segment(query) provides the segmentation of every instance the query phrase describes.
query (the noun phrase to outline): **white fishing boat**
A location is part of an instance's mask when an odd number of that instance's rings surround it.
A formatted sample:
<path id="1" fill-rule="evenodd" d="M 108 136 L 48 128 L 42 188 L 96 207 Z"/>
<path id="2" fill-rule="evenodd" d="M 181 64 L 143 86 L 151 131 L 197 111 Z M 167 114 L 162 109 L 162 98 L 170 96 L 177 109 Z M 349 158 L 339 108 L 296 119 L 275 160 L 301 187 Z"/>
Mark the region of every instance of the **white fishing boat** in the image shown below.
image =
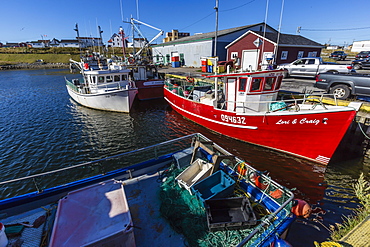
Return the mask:
<path id="1" fill-rule="evenodd" d="M 0 182 L 0 188 L 7 188 L 10 193 L 0 195 L 0 218 L 3 244 L 30 246 L 261 246 L 268 246 L 281 240 L 278 236 L 284 235 L 295 218 L 294 212 L 303 212 L 302 208 L 295 210 L 293 193 L 264 174 L 259 172 L 241 160 L 200 134 L 194 134 L 136 150 L 97 160 L 65 167 L 56 170 Z"/>
<path id="2" fill-rule="evenodd" d="M 100 57 L 97 53 L 92 56 L 86 56 L 82 58 L 81 62 L 71 60 L 71 66 L 79 70 L 83 77 L 83 82 L 78 79 L 66 80 L 67 89 L 70 97 L 78 103 L 84 106 L 95 109 L 119 112 L 129 112 L 136 96 L 138 91 L 134 81 L 131 80 L 130 75 L 131 70 L 122 65 L 114 63 L 110 60 Z"/>

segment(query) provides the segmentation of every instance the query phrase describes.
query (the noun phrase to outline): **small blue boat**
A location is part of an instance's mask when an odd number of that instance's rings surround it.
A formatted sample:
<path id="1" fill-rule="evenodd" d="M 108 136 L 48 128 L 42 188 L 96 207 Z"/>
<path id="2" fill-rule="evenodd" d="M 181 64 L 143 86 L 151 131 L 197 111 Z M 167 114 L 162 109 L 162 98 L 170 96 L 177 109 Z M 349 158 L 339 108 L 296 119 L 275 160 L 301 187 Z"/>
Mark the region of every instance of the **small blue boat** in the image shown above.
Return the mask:
<path id="1" fill-rule="evenodd" d="M 5 236 L 9 244 L 22 243 L 28 246 L 188 246 L 269 246 L 286 233 L 290 225 L 296 217 L 292 212 L 294 197 L 292 192 L 258 171 L 199 133 L 197 133 L 136 150 L 89 162 L 73 165 L 60 169 L 0 183 L 1 188 L 11 187 L 14 194 L 0 200 L 0 221 L 5 227 Z M 20 195 L 16 194 L 22 188 L 37 188 Z"/>

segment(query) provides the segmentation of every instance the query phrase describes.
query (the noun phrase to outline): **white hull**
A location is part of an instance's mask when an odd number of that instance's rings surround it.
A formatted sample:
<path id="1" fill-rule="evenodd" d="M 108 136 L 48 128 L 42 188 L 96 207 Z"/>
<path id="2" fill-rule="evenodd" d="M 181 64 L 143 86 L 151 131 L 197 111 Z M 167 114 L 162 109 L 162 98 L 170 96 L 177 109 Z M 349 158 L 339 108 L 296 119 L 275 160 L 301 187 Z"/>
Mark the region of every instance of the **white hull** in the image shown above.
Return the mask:
<path id="1" fill-rule="evenodd" d="M 71 98 L 78 103 L 84 106 L 91 108 L 100 110 L 120 112 L 124 112 L 128 113 L 130 110 L 137 93 L 137 89 L 123 89 L 111 91 L 103 93 L 89 94 L 84 94 L 78 93 L 72 89 L 67 85 L 67 90 Z"/>

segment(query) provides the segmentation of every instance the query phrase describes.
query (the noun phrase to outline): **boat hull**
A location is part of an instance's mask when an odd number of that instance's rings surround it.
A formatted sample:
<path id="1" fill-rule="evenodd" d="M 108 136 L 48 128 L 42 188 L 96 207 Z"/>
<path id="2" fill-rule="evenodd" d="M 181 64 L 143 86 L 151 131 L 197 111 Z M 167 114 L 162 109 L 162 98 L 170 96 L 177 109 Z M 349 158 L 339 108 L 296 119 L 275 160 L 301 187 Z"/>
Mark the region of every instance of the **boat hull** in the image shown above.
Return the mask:
<path id="1" fill-rule="evenodd" d="M 227 111 L 214 108 L 213 106 L 190 100 L 173 93 L 167 89 L 164 89 L 164 96 L 173 109 L 190 120 L 216 132 L 239 140 L 280 151 L 327 165 L 350 125 L 356 115 L 356 111 L 350 108 L 346 111 L 324 110 L 320 112 L 312 111 L 312 113 L 302 112 L 297 112 L 294 114 L 285 111 L 262 114 L 246 114 Z"/>
<path id="2" fill-rule="evenodd" d="M 138 95 L 137 95 L 139 100 L 147 100 L 154 99 L 163 98 L 164 94 L 163 93 L 164 79 L 159 79 L 161 80 L 151 80 L 145 81 L 143 80 L 139 81 L 135 81 L 136 85 L 138 88 Z"/>
<path id="3" fill-rule="evenodd" d="M 72 99 L 83 106 L 95 109 L 108 111 L 121 112 L 129 113 L 134 100 L 137 94 L 137 89 L 124 89 L 111 91 L 103 93 L 89 94 L 82 94 L 77 92 L 73 89 L 67 84 L 66 86 L 69 94 Z"/>

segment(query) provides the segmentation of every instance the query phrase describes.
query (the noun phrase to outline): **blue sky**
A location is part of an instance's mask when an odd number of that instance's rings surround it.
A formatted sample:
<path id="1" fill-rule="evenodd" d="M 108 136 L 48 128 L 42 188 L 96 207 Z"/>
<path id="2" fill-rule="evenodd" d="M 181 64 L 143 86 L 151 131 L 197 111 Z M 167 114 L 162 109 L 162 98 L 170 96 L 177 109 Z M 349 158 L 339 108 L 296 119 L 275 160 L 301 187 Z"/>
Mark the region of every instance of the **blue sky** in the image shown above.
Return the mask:
<path id="1" fill-rule="evenodd" d="M 0 42 L 4 43 L 9 42 L 34 41 L 44 39 L 73 39 L 77 36 L 74 27 L 77 22 L 80 30 L 80 36 L 97 37 L 97 26 L 99 25 L 103 31 L 103 39 L 105 43 L 114 32 L 118 32 L 120 26 L 124 27 L 126 35 L 131 36 L 130 26 L 121 20 L 128 20 L 131 16 L 167 32 L 177 28 L 180 32 L 201 33 L 215 31 L 215 14 L 214 7 L 217 0 L 108 0 L 104 1 L 90 0 L 64 0 L 60 1 L 42 0 L 17 0 L 7 1 L 3 0 L 0 4 Z M 301 35 L 320 43 L 329 43 L 339 45 L 350 44 L 354 41 L 363 40 L 370 40 L 369 0 L 357 0 L 353 2 L 346 0 L 285 0 L 281 22 L 281 33 L 296 34 L 297 28 L 301 26 Z M 268 2 L 267 23 L 275 29 L 279 29 L 282 0 L 219 0 L 219 30 L 259 23 L 265 21 L 267 1 Z M 142 32 L 149 39 L 156 35 L 159 31 L 143 27 Z M 158 39 L 158 43 L 162 41 L 163 36 Z"/>

